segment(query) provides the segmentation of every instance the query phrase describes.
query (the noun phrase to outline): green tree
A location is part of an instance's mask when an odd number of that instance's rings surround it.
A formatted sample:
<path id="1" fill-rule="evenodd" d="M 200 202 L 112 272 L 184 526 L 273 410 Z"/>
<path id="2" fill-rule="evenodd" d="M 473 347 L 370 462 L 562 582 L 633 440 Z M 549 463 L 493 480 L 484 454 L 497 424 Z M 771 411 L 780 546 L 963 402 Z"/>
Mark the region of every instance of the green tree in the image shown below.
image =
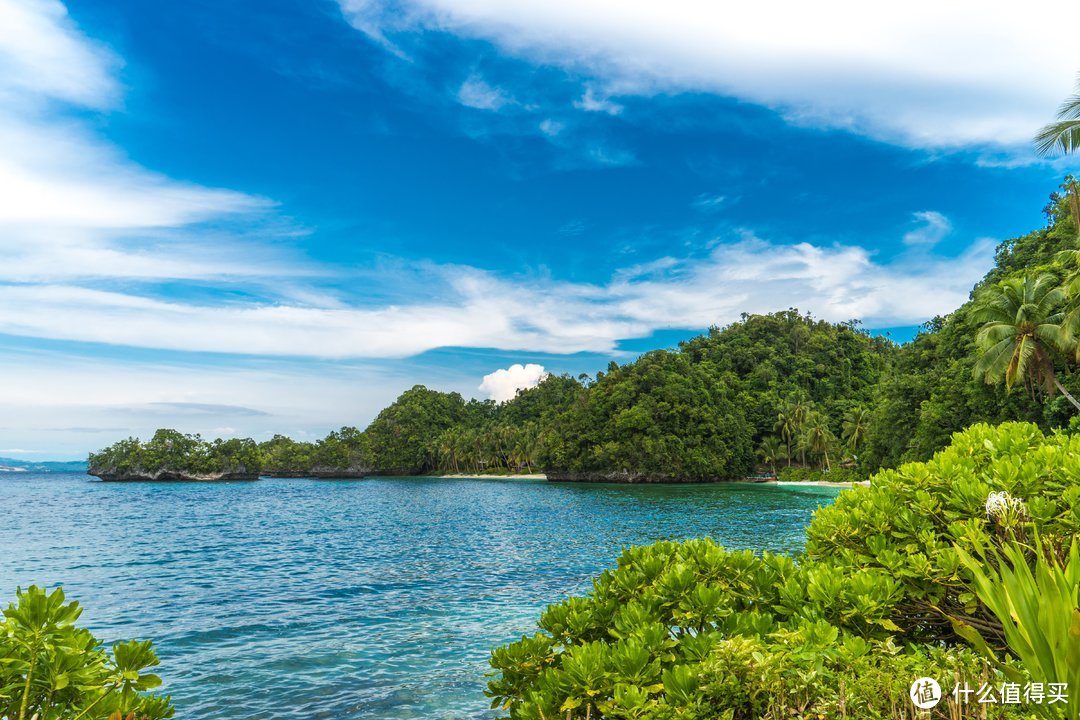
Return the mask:
<path id="1" fill-rule="evenodd" d="M 463 421 L 467 414 L 466 403 L 459 393 L 443 393 L 417 385 L 403 393 L 389 406 L 381 411 L 365 432 L 375 471 L 388 474 L 414 475 L 433 470 L 431 446 L 441 433 Z"/>
<path id="2" fill-rule="evenodd" d="M 777 472 L 776 466 L 778 461 L 785 456 L 785 447 L 783 442 L 775 436 L 768 436 L 762 442 L 759 448 L 758 453 L 761 458 L 771 469 L 773 476 L 776 476 Z"/>
<path id="3" fill-rule="evenodd" d="M 800 439 L 800 448 L 810 452 L 812 456 L 821 457 L 821 469 L 827 472 L 832 469 L 829 454 L 830 450 L 835 447 L 836 439 L 828 425 L 828 420 L 821 412 L 811 411 L 807 415 L 803 423 Z"/>
<path id="4" fill-rule="evenodd" d="M 866 408 L 860 406 L 849 410 L 844 417 L 842 429 L 842 436 L 853 454 L 857 453 L 866 436 L 870 415 Z"/>
<path id="5" fill-rule="evenodd" d="M 975 339 L 981 354 L 973 371 L 989 384 L 1004 381 L 1008 390 L 1020 381 L 1033 397 L 1052 396 L 1055 390 L 1059 391 L 1080 411 L 1080 405 L 1058 380 L 1054 366 L 1054 353 L 1071 349 L 1071 337 L 1065 325 L 1065 292 L 1054 275 L 1046 273 L 1007 279 L 983 292 L 973 316 L 983 322 Z"/>

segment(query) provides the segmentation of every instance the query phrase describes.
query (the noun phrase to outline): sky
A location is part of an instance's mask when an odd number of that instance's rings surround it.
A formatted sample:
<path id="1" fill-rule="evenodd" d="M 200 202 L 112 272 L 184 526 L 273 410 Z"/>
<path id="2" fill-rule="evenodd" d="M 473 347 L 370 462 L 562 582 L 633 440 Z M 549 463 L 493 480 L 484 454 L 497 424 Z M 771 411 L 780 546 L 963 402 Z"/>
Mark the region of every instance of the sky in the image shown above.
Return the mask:
<path id="1" fill-rule="evenodd" d="M 991 265 L 996 244 L 1044 225 L 1042 209 L 1070 166 L 1033 157 L 1030 139 L 1074 89 L 1080 60 L 1072 29 L 1080 25 L 1080 3 L 1047 1 L 1018 5 L 919 0 L 890 6 L 854 1 L 735 3 L 695 0 L 321 0 L 155 3 L 121 0 L 0 0 L 0 457 L 75 458 L 127 436 L 146 437 L 160 426 L 218 436 L 315 438 L 343 425 L 364 426 L 399 393 L 415 384 L 502 401 L 550 373 L 589 373 L 737 320 L 741 313 L 798 308 L 830 321 L 860 320 L 868 330 L 905 342 L 922 322 L 955 309 Z"/>

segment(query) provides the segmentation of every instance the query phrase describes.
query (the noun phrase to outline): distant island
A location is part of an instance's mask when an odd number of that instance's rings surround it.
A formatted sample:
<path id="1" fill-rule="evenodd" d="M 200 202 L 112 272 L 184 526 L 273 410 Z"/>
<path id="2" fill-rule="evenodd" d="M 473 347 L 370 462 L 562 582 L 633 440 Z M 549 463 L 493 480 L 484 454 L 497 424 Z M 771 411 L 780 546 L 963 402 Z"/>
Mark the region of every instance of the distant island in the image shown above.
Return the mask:
<path id="1" fill-rule="evenodd" d="M 795 481 L 860 481 L 879 469 L 926 459 L 948 444 L 952 434 L 978 422 L 1031 421 L 1046 429 L 1065 426 L 1076 412 L 1071 399 L 1080 389 L 1080 375 L 1065 372 L 1051 378 L 1067 393 L 1055 394 L 1049 382 L 1022 382 L 1025 392 L 1009 392 L 980 362 L 976 339 L 985 319 L 977 298 L 988 288 L 1001 288 L 1036 273 L 1065 278 L 1073 269 L 1065 251 L 1076 246 L 1077 234 L 1068 197 L 1054 192 L 1046 209 L 1048 226 L 998 245 L 995 265 L 973 290 L 973 298 L 948 316 L 931 319 L 913 341 L 902 345 L 864 331 L 858 322 L 828 323 L 791 309 L 764 315 L 743 315 L 740 321 L 681 343 L 676 349 L 652 351 L 625 365 L 612 364 L 594 376 L 550 376 L 504 403 L 474 400 L 417 385 L 403 393 L 364 430 L 347 426 L 316 442 L 303 442 L 279 435 L 260 443 L 247 439 L 212 440 L 163 429 L 146 443 L 132 438 L 90 455 L 87 472 L 107 480 L 241 480 L 262 476 L 359 478 L 369 475 L 545 474 L 552 481 L 649 483 L 731 481 L 764 474 Z"/>
<path id="2" fill-rule="evenodd" d="M 88 468 L 86 461 L 30 461 L 4 457 L 0 457 L 0 472 L 23 472 L 46 473 L 77 473 L 86 472 Z"/>
<path id="3" fill-rule="evenodd" d="M 332 433 L 306 453 L 302 452 L 309 443 L 300 444 L 279 436 L 260 445 L 249 439 L 236 439 L 207 441 L 196 435 L 189 435 L 168 429 L 161 429 L 147 442 L 132 438 L 120 442 L 89 456 L 86 471 L 106 481 L 242 481 L 255 480 L 262 476 L 296 477 L 362 478 L 369 472 L 358 452 L 352 452 L 358 433 L 345 429 L 340 433 Z"/>

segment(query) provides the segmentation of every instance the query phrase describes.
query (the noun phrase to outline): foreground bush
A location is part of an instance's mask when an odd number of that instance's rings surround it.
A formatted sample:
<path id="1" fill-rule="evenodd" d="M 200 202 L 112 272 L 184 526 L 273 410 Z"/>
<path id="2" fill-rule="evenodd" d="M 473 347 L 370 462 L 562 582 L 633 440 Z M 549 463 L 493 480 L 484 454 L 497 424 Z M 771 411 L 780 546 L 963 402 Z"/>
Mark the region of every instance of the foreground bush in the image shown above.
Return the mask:
<path id="1" fill-rule="evenodd" d="M 1003 649 L 1006 637 L 996 613 L 981 603 L 962 559 L 964 551 L 979 554 L 1037 533 L 1052 545 L 1072 538 L 1080 525 L 1080 437 L 1045 436 L 1033 425 L 1014 423 L 994 428 L 979 425 L 955 436 L 952 446 L 925 464 L 912 464 L 876 475 L 870 486 L 842 492 L 835 504 L 819 511 L 809 529 L 807 549 L 799 558 L 725 550 L 708 539 L 625 549 L 615 569 L 603 572 L 588 595 L 550 606 L 539 619 L 540 633 L 494 651 L 489 696 L 515 720 L 594 718 L 647 719 L 897 718 L 914 716 L 907 690 L 916 677 L 936 677 L 948 688 L 965 682 L 976 688 L 1028 677 L 1025 668 L 1001 654 L 991 662 L 972 651 L 953 629 L 955 621 L 976 629 L 993 645 Z M 1035 707 L 1011 705 L 952 707 L 943 702 L 940 717 L 974 717 L 989 708 L 991 717 L 1026 718 Z"/>
<path id="2" fill-rule="evenodd" d="M 950 618 L 961 618 L 984 635 L 992 645 L 1003 646 L 1005 641 L 999 620 L 975 595 L 957 549 L 981 556 L 1015 536 L 1024 541 L 1038 534 L 1048 546 L 1059 549 L 1080 532 L 1080 436 L 1057 434 L 1047 437 L 1032 423 L 1006 423 L 996 427 L 980 424 L 955 435 L 950 446 L 925 463 L 912 463 L 876 474 L 870 487 L 858 487 L 840 494 L 834 504 L 819 510 L 808 529 L 804 561 L 846 572 L 872 570 L 886 573 L 897 582 L 898 594 L 891 617 L 907 639 L 929 642 L 940 639 L 955 641 Z M 992 497 L 1010 502 L 1010 508 L 987 503 Z"/>
<path id="3" fill-rule="evenodd" d="M 9 720 L 156 720 L 172 717 L 174 712 L 168 698 L 145 693 L 161 684 L 160 677 L 144 672 L 159 663 L 149 641 L 132 641 L 115 644 L 110 655 L 90 632 L 74 626 L 82 611 L 77 602 L 66 603 L 63 591 L 58 588 L 50 593 L 34 585 L 24 591 L 17 591 L 17 601 L 3 611 L 4 620 L 0 624 L 0 717 Z"/>

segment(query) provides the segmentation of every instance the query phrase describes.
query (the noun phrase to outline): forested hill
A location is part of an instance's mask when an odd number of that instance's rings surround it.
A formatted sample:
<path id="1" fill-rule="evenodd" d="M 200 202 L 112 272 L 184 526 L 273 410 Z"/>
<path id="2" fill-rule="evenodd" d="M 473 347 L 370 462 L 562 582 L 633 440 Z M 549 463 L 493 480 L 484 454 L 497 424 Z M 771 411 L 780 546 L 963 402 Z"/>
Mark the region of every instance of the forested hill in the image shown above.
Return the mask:
<path id="1" fill-rule="evenodd" d="M 884 466 L 925 459 L 946 445 L 952 433 L 978 421 L 1031 420 L 1047 428 L 1067 424 L 1076 411 L 1063 397 L 1049 398 L 1046 390 L 990 384 L 975 375 L 976 335 L 983 321 L 971 300 L 949 316 L 932 319 L 912 342 L 900 346 L 862 330 L 857 322 L 831 324 L 791 309 L 765 315 L 744 315 L 740 321 L 692 339 L 671 350 L 654 350 L 625 365 L 612 364 L 594 377 L 552 376 L 502 405 L 414 386 L 381 412 L 363 432 L 347 427 L 314 444 L 278 436 L 242 452 L 242 471 L 286 475 L 333 475 L 510 472 L 544 471 L 556 479 L 648 481 L 679 481 L 729 479 L 790 466 L 864 474 Z M 999 246 L 994 267 L 972 293 L 1020 276 L 1049 272 L 1062 281 L 1075 273 L 1078 236 L 1068 202 L 1055 194 L 1046 210 L 1048 226 Z M 127 440 L 90 456 L 91 473 L 103 468 L 128 472 L 182 468 L 196 456 L 203 471 L 223 456 L 236 472 L 239 454 L 221 445 L 163 430 L 146 444 Z M 1058 379 L 1070 390 L 1080 385 L 1070 373 L 1071 358 L 1058 354 L 1052 358 Z"/>

